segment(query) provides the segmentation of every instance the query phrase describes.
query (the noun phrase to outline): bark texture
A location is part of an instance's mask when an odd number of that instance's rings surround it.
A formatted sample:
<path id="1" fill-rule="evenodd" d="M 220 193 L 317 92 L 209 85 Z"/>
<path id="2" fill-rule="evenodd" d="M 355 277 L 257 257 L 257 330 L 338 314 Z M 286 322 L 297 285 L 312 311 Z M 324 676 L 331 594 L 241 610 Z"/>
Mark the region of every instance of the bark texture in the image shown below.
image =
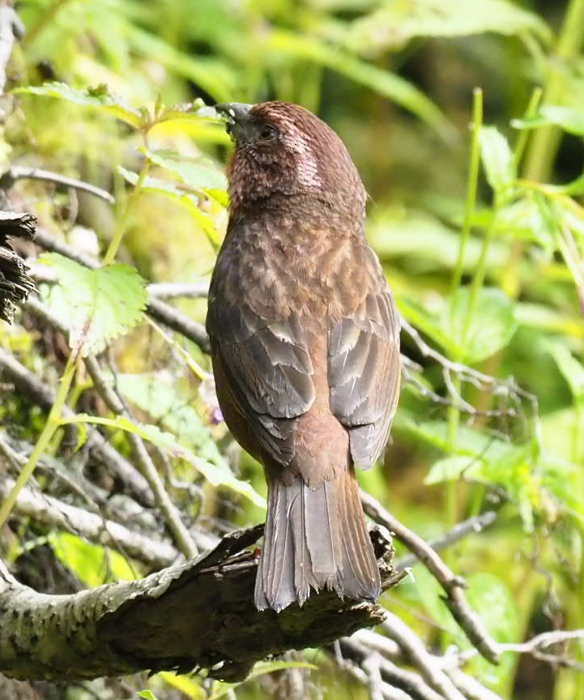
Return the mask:
<path id="1" fill-rule="evenodd" d="M 262 534 L 263 526 L 231 533 L 211 552 L 185 564 L 164 569 L 142 580 L 112 584 L 70 595 L 46 595 L 19 584 L 0 560 L 0 672 L 17 679 L 70 680 L 122 675 L 144 671 L 209 669 L 213 677 L 231 681 L 244 679 L 255 661 L 293 649 L 321 646 L 364 627 L 370 627 L 381 623 L 385 614 L 380 606 L 341 599 L 329 591 L 312 596 L 301 609 L 296 604 L 278 615 L 273 611 L 258 612 L 253 605 L 253 593 L 257 564 L 257 553 L 245 549 L 255 543 Z M 384 588 L 389 588 L 403 578 L 391 566 L 393 551 L 391 544 L 378 530 L 372 532 Z"/>

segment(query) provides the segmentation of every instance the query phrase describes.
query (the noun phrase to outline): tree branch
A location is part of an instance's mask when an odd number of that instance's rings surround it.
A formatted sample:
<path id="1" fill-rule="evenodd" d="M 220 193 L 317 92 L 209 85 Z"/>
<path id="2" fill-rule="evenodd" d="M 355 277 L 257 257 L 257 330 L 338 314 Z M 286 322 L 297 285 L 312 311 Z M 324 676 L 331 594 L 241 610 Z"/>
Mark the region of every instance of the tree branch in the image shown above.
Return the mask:
<path id="1" fill-rule="evenodd" d="M 122 549 L 124 553 L 156 569 L 171 565 L 181 556 L 170 542 L 165 542 L 130 530 L 124 526 L 83 509 L 67 504 L 30 487 L 26 487 L 20 491 L 13 513 L 31 518 L 36 522 L 66 530 L 82 536 L 87 540 L 117 549 Z M 9 477 L 3 476 L 0 480 L 0 500 L 5 500 L 16 482 Z"/>
<path id="2" fill-rule="evenodd" d="M 387 511 L 370 495 L 361 490 L 361 500 L 367 514 L 390 531 L 423 563 L 439 582 L 446 594 L 445 603 L 453 616 L 471 642 L 485 658 L 495 664 L 499 662 L 499 650 L 497 642 L 490 637 L 481 620 L 470 607 L 463 590 L 465 583 L 463 579 L 455 575 L 432 548 L 421 538 L 402 524 Z"/>
<path id="3" fill-rule="evenodd" d="M 0 178 L 0 189 L 7 190 L 13 187 L 14 183 L 21 179 L 30 179 L 48 182 L 85 192 L 104 200 L 110 204 L 115 204 L 115 199 L 110 193 L 98 187 L 86 182 L 41 169 L 14 165 L 4 172 Z"/>
<path id="4" fill-rule="evenodd" d="M 486 511 L 485 513 L 470 518 L 457 524 L 450 530 L 440 537 L 427 543 L 434 551 L 439 552 L 469 535 L 478 533 L 490 526 L 495 520 L 497 516 L 496 511 Z M 395 564 L 396 568 L 402 570 L 411 567 L 417 563 L 418 557 L 413 554 L 399 558 Z"/>
<path id="5" fill-rule="evenodd" d="M 196 560 L 158 572 L 138 581 L 122 582 L 70 595 L 47 595 L 39 593 L 17 582 L 0 560 L 0 671 L 9 676 L 21 679 L 63 680 L 128 674 L 144 670 L 156 671 L 175 669 L 184 673 L 196 667 L 209 669 L 212 676 L 231 681 L 244 679 L 253 664 L 271 654 L 278 654 L 293 648 L 319 647 L 360 628 L 377 625 L 383 620 L 384 610 L 376 605 L 339 599 L 334 592 L 326 591 L 313 595 L 301 609 L 295 604 L 279 614 L 272 611 L 257 612 L 253 604 L 253 590 L 257 566 L 257 554 L 243 549 L 254 544 L 262 533 L 263 525 L 251 529 L 234 532 L 224 538 L 215 550 Z M 393 550 L 386 540 L 384 558 L 380 563 L 385 589 L 400 581 L 389 563 Z"/>

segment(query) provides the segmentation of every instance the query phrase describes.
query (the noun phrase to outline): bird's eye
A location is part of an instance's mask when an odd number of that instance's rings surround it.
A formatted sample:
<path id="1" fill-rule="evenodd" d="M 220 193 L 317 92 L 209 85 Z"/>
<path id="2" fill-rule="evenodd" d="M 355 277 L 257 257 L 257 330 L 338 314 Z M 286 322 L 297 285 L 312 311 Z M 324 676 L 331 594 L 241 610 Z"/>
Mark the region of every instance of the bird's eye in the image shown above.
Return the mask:
<path id="1" fill-rule="evenodd" d="M 261 129 L 259 136 L 262 141 L 269 141 L 274 139 L 277 137 L 278 133 L 277 129 L 274 126 L 266 124 Z"/>

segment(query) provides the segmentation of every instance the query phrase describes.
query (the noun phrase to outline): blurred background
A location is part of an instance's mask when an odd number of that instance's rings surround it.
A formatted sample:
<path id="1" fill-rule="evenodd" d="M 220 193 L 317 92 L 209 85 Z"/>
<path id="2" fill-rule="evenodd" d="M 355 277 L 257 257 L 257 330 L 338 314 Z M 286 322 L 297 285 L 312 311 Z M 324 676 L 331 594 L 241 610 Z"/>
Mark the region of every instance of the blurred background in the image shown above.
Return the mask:
<path id="1" fill-rule="evenodd" d="M 183 283 L 205 289 L 228 218 L 222 170 L 232 148 L 223 126 L 201 107 L 219 101 L 259 102 L 276 98 L 299 103 L 320 115 L 344 139 L 369 192 L 367 235 L 380 257 L 407 327 L 401 337 L 406 366 L 401 402 L 384 462 L 361 478 L 361 485 L 402 521 L 426 539 L 436 538 L 464 519 L 492 510 L 496 514 L 490 527 L 449 547 L 444 556 L 455 571 L 468 579 L 470 600 L 498 642 L 518 643 L 544 631 L 584 628 L 584 268 L 583 263 L 584 1 L 423 0 L 23 0 L 15 6 L 27 30 L 10 60 L 8 88 L 0 134 L 0 167 L 39 168 L 87 181 L 114 193 L 116 206 L 81 192 L 24 177 L 12 183 L 6 195 L 9 208 L 35 213 L 43 230 L 90 255 L 102 256 L 119 230 L 125 235 L 116 258 L 135 267 L 147 282 Z M 193 341 L 165 337 L 144 322 L 109 347 L 122 393 L 142 421 L 162 427 L 211 463 L 226 465 L 264 495 L 262 469 L 231 442 L 214 404 L 209 359 Z M 3 552 L 24 581 L 40 590 L 71 590 L 71 585 L 94 585 L 133 573 L 99 546 L 16 515 L 1 536 Z M 570 665 L 507 652 L 498 668 L 474 658 L 465 669 L 506 700 L 582 700 L 584 650 L 574 643 L 555 651 L 570 659 Z M 262 521 L 264 510 L 240 494 L 210 484 L 189 466 L 174 459 L 164 474 L 166 487 L 189 525 L 215 534 Z M 438 584 L 418 565 L 411 577 L 381 598 L 384 605 L 407 622 L 434 652 L 468 644 L 442 603 Z M 50 384 L 61 374 L 67 348 L 62 336 L 41 328 L 25 310 L 13 326 L 0 325 L 0 344 Z M 196 679 L 182 685 L 168 676 L 39 689 L 48 698 L 130 698 L 149 686 L 159 699 L 219 697 L 220 688 Z M 328 655 L 313 649 L 302 656 L 319 668 L 306 673 L 306 697 L 367 698 L 369 690 L 347 677 Z M 21 445 L 34 444 L 43 425 L 43 413 L 28 396 L 8 391 L 0 396 L 0 419 L 6 439 Z M 276 673 L 253 679 L 231 690 L 240 699 L 283 696 Z M 70 403 L 81 412 L 109 415 L 86 376 L 78 376 Z M 171 303 L 202 324 L 207 310 L 204 298 L 177 298 Z M 117 490 L 108 475 L 89 462 L 85 476 L 111 495 Z M 104 430 L 119 451 L 129 453 L 126 435 Z M 195 102 L 190 118 L 180 118 L 178 106 Z M 23 250 L 32 263 L 39 251 L 30 245 Z M 55 457 L 68 447 L 53 443 Z M 42 297 L 51 304 L 48 285 Z"/>

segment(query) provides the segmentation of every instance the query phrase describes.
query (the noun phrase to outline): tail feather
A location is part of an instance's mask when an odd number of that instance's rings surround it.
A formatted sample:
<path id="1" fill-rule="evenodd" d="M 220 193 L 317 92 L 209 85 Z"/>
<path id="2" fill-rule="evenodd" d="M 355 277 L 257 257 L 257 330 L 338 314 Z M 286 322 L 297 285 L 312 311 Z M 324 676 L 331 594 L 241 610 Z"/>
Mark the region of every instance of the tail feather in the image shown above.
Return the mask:
<path id="1" fill-rule="evenodd" d="M 258 609 L 270 608 L 279 611 L 296 601 L 302 606 L 312 590 L 333 589 L 343 598 L 374 600 L 379 594 L 381 586 L 379 572 L 359 498 L 357 485 L 353 473 L 347 472 L 332 480 L 323 482 L 318 488 L 311 488 L 299 476 L 285 484 L 281 480 L 270 479 L 264 547 L 260 561 L 255 590 L 255 604 Z"/>

